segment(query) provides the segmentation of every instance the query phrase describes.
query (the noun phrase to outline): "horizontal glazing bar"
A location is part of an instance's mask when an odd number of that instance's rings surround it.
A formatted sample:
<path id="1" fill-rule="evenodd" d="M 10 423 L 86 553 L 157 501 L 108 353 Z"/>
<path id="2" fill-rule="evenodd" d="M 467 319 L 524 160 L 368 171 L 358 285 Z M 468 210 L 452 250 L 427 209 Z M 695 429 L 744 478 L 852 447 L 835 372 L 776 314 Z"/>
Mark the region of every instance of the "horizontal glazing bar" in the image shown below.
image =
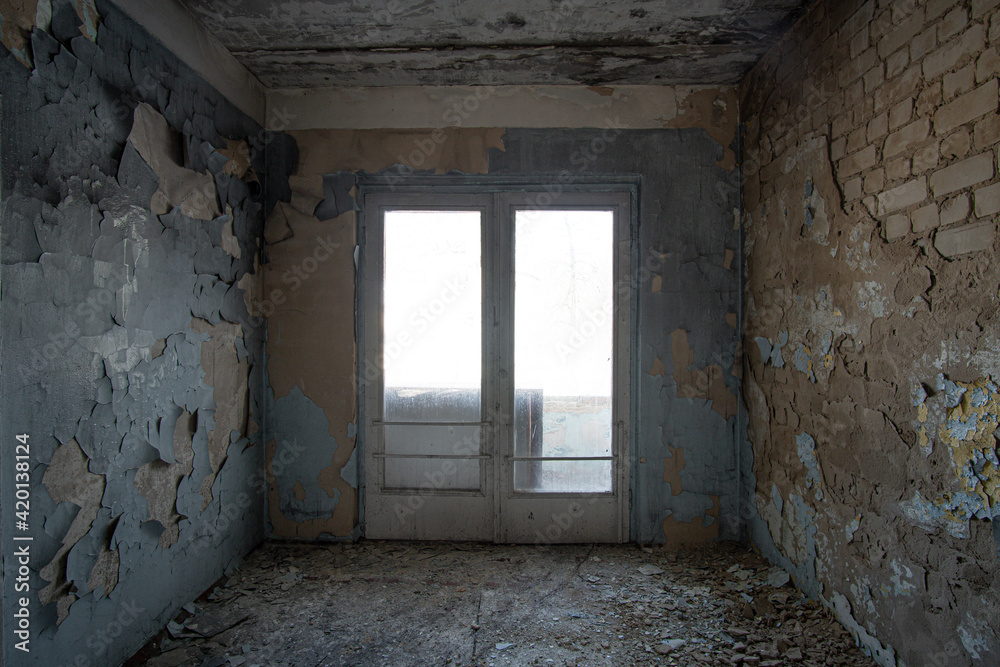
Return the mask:
<path id="1" fill-rule="evenodd" d="M 493 457 L 487 455 L 462 455 L 448 454 L 442 455 L 402 454 L 391 454 L 377 453 L 372 455 L 373 458 L 396 459 L 445 459 L 466 460 L 489 459 Z"/>
<path id="2" fill-rule="evenodd" d="M 604 457 L 506 457 L 506 460 L 515 461 L 609 461 L 614 460 L 614 457 L 606 456 Z"/>
<path id="3" fill-rule="evenodd" d="M 486 421 L 475 422 L 463 421 L 432 421 L 424 422 L 402 421 L 388 421 L 374 420 L 373 424 L 381 426 L 492 426 L 492 422 Z"/>

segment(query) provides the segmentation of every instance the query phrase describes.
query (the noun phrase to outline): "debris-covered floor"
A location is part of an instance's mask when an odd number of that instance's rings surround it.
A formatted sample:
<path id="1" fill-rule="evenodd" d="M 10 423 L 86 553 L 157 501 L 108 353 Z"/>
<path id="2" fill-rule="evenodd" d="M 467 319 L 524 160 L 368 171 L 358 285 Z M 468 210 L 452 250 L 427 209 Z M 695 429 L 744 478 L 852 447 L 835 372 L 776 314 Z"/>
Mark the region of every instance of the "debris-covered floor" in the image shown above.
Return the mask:
<path id="1" fill-rule="evenodd" d="M 430 543 L 366 542 L 328 546 L 268 543 L 255 550 L 237 573 L 181 613 L 164 632 L 129 663 L 160 666 L 278 666 L 317 667 L 327 665 L 690 665 L 873 665 L 826 610 L 802 598 L 783 571 L 770 568 L 760 557 L 735 544 L 722 543 L 708 549 L 675 552 L 632 545 L 536 547 Z"/>

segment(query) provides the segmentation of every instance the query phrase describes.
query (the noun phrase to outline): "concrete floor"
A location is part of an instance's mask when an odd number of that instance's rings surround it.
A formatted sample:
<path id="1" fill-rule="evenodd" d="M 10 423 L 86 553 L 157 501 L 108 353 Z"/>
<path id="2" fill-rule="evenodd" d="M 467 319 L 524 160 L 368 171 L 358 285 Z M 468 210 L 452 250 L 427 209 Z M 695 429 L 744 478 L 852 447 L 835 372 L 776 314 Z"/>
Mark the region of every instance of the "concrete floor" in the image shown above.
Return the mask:
<path id="1" fill-rule="evenodd" d="M 707 549 L 672 552 L 629 545 L 540 547 L 442 543 L 367 542 L 328 546 L 267 542 L 250 555 L 240 570 L 186 610 L 128 664 L 156 666 L 263 666 L 314 667 L 329 665 L 555 665 L 559 666 L 638 665 L 873 665 L 827 611 L 803 599 L 783 574 L 737 544 L 719 544 Z"/>

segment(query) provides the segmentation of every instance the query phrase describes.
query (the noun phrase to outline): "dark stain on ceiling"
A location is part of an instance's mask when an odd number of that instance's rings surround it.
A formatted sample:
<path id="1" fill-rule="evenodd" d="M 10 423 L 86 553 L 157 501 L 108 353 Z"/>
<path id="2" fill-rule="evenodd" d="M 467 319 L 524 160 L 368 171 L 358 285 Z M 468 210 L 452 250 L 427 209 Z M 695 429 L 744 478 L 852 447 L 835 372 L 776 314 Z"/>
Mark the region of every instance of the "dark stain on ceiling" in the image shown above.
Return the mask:
<path id="1" fill-rule="evenodd" d="M 481 0 L 323 0 L 287 2 L 268 0 L 181 0 L 263 84 L 271 88 L 339 86 L 561 84 L 735 84 L 805 10 L 812 0 L 671 0 L 614 2 L 610 0 L 508 0 L 500 3 Z"/>

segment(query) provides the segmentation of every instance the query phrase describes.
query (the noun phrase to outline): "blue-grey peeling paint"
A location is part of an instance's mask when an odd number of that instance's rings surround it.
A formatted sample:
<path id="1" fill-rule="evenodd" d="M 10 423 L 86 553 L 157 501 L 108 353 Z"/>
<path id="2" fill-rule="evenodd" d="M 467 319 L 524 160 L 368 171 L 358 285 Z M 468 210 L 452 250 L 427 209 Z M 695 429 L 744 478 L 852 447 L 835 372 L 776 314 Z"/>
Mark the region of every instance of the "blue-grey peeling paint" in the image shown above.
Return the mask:
<path id="1" fill-rule="evenodd" d="M 950 408 L 958 406 L 964 393 L 967 392 L 965 388 L 948 379 L 941 373 L 936 376 L 936 391 L 945 393 L 945 406 Z"/>
<path id="2" fill-rule="evenodd" d="M 669 515 L 680 521 L 705 515 L 718 495 L 720 508 L 719 533 L 722 539 L 737 539 L 742 533 L 736 417 L 724 421 L 708 402 L 679 398 L 672 376 L 671 331 L 687 330 L 696 369 L 716 365 L 726 370 L 726 387 L 738 393 L 738 380 L 729 373 L 737 354 L 737 334 L 726 322 L 726 314 L 738 312 L 741 289 L 739 272 L 725 269 L 721 258 L 725 248 L 739 248 L 740 231 L 733 229 L 733 210 L 739 208 L 739 171 L 728 172 L 717 165 L 724 151 L 704 130 L 597 130 L 508 129 L 504 136 L 505 151 L 489 151 L 489 174 L 563 174 L 570 180 L 600 180 L 603 174 L 636 174 L 641 176 L 637 257 L 638 338 L 633 347 L 638 358 L 633 395 L 636 407 L 633 440 L 637 447 L 632 456 L 632 539 L 643 542 L 664 541 L 663 520 Z M 671 446 L 683 448 L 686 466 L 679 473 L 684 492 L 675 497 L 663 478 L 663 463 Z M 666 365 L 666 377 L 647 373 L 657 357 Z M 662 291 L 653 293 L 649 283 L 653 275 L 662 276 Z M 600 153 L 587 148 L 598 141 Z"/>
<path id="3" fill-rule="evenodd" d="M 797 449 L 800 460 L 805 466 L 807 471 L 806 480 L 806 488 L 813 488 L 817 499 L 823 499 L 822 480 L 822 475 L 819 468 L 819 464 L 816 454 L 816 444 L 814 438 L 807 433 L 803 432 L 796 436 Z"/>
<path id="4" fill-rule="evenodd" d="M 810 366 L 811 359 L 807 353 L 803 344 L 799 343 L 794 355 L 794 361 L 796 369 L 800 372 L 809 376 L 809 377 L 812 382 L 816 382 L 816 378 Z"/>
<path id="5" fill-rule="evenodd" d="M 273 438 L 276 442 L 278 449 L 290 452 L 289 456 L 277 457 L 270 463 L 279 491 L 280 512 L 289 519 L 298 522 L 316 519 L 331 519 L 339 501 L 339 490 L 333 488 L 331 493 L 321 487 L 319 483 L 319 472 L 331 465 L 337 446 L 337 440 L 329 434 L 330 423 L 322 409 L 302 393 L 297 385 L 287 395 L 268 403 L 268 438 Z M 295 495 L 296 483 L 305 491 L 305 498 L 300 500 Z M 269 387 L 267 393 L 272 394 Z"/>
<path id="6" fill-rule="evenodd" d="M 215 428 L 219 408 L 200 362 L 211 324 L 240 325 L 235 349 L 248 364 L 250 407 L 259 416 L 263 325 L 248 314 L 238 281 L 254 271 L 264 211 L 244 181 L 222 172 L 224 138 L 245 139 L 262 178 L 269 167 L 263 151 L 268 135 L 144 32 L 115 5 L 106 1 L 53 0 L 51 28 L 31 33 L 32 72 L 0 49 L 0 83 L 4 93 L 2 210 L 2 373 L 0 377 L 0 432 L 31 434 L 33 547 L 31 590 L 42 591 L 49 582 L 40 576 L 58 552 L 74 518 L 85 512 L 90 524 L 82 538 L 67 548 L 64 567 L 54 566 L 56 578 L 74 586 L 76 599 L 59 625 L 55 601 L 42 606 L 32 597 L 33 640 L 30 655 L 3 644 L 4 665 L 119 664 L 263 539 L 263 450 L 259 436 L 218 434 L 228 449 L 217 473 L 209 462 L 209 432 Z M 160 180 L 128 140 L 137 103 L 143 102 L 162 115 L 188 148 L 191 169 L 211 174 L 218 206 L 228 214 L 195 221 L 176 210 L 156 216 L 150 206 Z M 190 414 L 190 471 L 176 482 L 177 539 L 166 549 L 157 542 L 165 527 L 150 517 L 150 501 L 136 486 L 137 470 L 152 462 L 175 466 L 174 427 L 185 410 Z M 78 446 L 89 478 L 102 480 L 95 506 L 54 501 L 42 477 L 63 474 L 51 465 L 55 453 Z M 234 258 L 223 247 L 222 228 L 231 230 L 240 251 Z M 99 642 L 95 638 L 117 621 L 121 630 Z M 92 591 L 89 580 L 99 566 L 108 569 Z M 5 486 L 0 507 L 11 508 L 11 487 Z M 11 615 L 4 616 L 3 637 L 12 637 Z M 3 532 L 10 534 L 12 514 L 4 511 Z"/>

